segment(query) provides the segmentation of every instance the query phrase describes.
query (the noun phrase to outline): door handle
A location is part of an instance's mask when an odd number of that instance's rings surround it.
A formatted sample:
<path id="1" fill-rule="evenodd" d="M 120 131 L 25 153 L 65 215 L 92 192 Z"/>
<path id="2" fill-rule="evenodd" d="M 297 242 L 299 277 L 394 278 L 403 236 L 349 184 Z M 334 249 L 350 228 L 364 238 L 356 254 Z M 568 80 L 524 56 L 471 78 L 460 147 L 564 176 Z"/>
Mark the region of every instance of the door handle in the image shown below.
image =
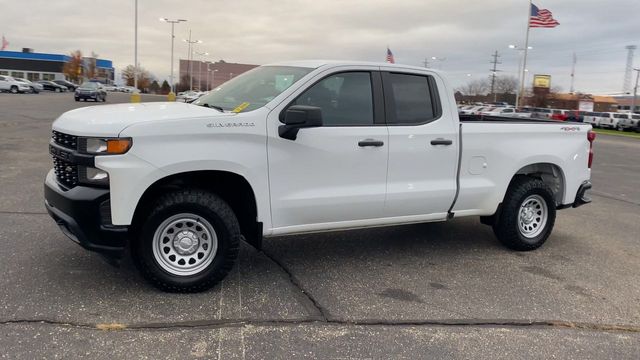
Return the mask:
<path id="1" fill-rule="evenodd" d="M 430 141 L 431 145 L 452 145 L 453 141 L 448 139 L 438 138 Z"/>
<path id="2" fill-rule="evenodd" d="M 365 139 L 358 142 L 358 146 L 363 147 L 380 147 L 384 145 L 384 142 L 379 140 L 369 139 Z"/>

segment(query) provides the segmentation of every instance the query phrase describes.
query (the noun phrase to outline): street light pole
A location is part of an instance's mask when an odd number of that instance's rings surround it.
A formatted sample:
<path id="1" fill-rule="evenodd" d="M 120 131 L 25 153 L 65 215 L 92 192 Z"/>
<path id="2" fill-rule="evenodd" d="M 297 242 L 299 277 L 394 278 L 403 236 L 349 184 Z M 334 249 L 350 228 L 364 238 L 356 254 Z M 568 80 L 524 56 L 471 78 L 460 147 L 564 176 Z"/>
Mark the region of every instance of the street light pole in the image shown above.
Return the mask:
<path id="1" fill-rule="evenodd" d="M 140 97 L 138 87 L 138 27 L 138 0 L 135 0 L 135 5 L 134 3 L 135 8 L 134 13 L 135 20 L 134 21 L 134 86 L 134 90 L 131 97 L 131 102 L 140 102 Z"/>
<path id="2" fill-rule="evenodd" d="M 188 47 L 189 52 L 188 55 L 189 66 L 188 68 L 190 80 L 190 90 L 193 90 L 193 77 L 192 71 L 193 73 L 192 60 L 193 56 L 192 45 L 198 43 L 202 43 L 202 41 L 200 40 L 192 40 L 191 37 L 191 30 L 189 30 L 189 38 L 183 40 L 189 44 Z"/>
<path id="3" fill-rule="evenodd" d="M 202 84 L 201 80 L 202 76 L 201 67 L 203 60 L 205 56 L 209 55 L 209 53 L 207 52 L 200 52 L 202 53 L 196 52 L 196 55 L 200 55 L 201 57 L 200 61 L 199 59 L 198 85 L 199 91 L 203 90 L 202 89 Z"/>
<path id="4" fill-rule="evenodd" d="M 175 34 L 174 32 L 175 24 L 182 22 L 186 22 L 188 20 L 183 19 L 179 19 L 171 20 L 167 18 L 160 18 L 160 21 L 165 21 L 163 22 L 171 23 L 171 67 L 170 80 L 171 92 L 175 94 L 174 68 L 174 46 Z"/>
<path id="5" fill-rule="evenodd" d="M 215 72 L 219 71 L 217 70 L 219 69 L 215 69 L 211 71 L 212 79 L 212 83 L 211 85 L 212 89 L 215 88 Z"/>
<path id="6" fill-rule="evenodd" d="M 522 90 L 521 82 L 524 81 L 523 78 L 520 77 L 523 58 L 523 54 L 524 50 L 516 45 L 509 45 L 508 47 L 511 49 L 516 50 L 519 52 L 518 73 L 518 85 L 516 91 L 515 109 L 519 107 L 521 88 Z M 533 49 L 531 46 L 527 46 L 528 51 L 529 50 Z"/>

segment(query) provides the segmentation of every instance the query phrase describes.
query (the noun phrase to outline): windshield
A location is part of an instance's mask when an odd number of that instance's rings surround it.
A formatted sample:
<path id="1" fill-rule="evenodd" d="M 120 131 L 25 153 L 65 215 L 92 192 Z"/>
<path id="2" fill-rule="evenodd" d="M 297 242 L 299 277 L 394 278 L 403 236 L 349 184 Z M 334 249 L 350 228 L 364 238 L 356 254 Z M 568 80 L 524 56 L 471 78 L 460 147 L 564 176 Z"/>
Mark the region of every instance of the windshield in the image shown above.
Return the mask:
<path id="1" fill-rule="evenodd" d="M 196 100 L 193 104 L 203 106 L 219 107 L 224 110 L 237 112 L 254 110 L 263 106 L 310 72 L 314 69 L 309 68 L 282 66 L 262 66 L 251 70 L 225 83 Z"/>
<path id="2" fill-rule="evenodd" d="M 98 84 L 94 82 L 85 82 L 79 87 L 84 88 L 97 88 L 98 86 Z"/>

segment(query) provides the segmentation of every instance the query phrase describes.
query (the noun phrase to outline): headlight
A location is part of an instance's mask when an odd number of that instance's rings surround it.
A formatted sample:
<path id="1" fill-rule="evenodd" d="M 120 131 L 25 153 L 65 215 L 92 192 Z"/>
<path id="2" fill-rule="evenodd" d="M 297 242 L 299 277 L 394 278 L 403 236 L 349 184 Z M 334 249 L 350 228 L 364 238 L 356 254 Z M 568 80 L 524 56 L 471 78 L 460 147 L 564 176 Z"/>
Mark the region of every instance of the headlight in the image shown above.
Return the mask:
<path id="1" fill-rule="evenodd" d="M 86 152 L 91 153 L 108 155 L 122 154 L 126 153 L 132 146 L 132 138 L 86 138 Z"/>
<path id="2" fill-rule="evenodd" d="M 79 166 L 79 178 L 80 182 L 93 185 L 103 185 L 105 186 L 109 185 L 109 181 L 108 172 L 92 167 Z"/>

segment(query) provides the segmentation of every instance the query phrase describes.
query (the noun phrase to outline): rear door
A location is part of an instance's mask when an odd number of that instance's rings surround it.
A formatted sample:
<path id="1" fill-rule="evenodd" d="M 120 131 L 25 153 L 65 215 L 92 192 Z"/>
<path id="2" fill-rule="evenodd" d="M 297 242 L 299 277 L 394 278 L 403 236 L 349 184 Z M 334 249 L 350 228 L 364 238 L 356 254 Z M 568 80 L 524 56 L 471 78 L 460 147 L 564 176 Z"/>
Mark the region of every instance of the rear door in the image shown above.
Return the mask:
<path id="1" fill-rule="evenodd" d="M 385 111 L 389 134 L 389 157 L 387 183 L 387 197 L 385 205 L 385 213 L 386 217 L 409 216 L 422 216 L 429 215 L 429 219 L 443 219 L 455 198 L 458 149 L 458 131 L 451 104 L 446 101 L 450 98 L 445 88 L 445 84 L 437 75 L 414 70 L 400 71 L 396 68 L 381 67 L 385 99 Z"/>

